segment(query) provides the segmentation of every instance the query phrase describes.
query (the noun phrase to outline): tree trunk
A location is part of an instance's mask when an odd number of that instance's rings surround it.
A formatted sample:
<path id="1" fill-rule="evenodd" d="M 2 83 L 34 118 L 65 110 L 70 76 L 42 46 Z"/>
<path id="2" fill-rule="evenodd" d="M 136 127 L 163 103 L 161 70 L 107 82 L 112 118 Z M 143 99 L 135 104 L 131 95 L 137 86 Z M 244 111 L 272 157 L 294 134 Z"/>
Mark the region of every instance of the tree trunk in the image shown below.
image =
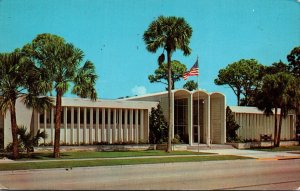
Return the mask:
<path id="1" fill-rule="evenodd" d="M 168 128 L 168 137 L 167 152 L 171 152 L 171 143 L 172 137 L 173 119 L 172 113 L 171 94 L 172 83 L 171 72 L 171 51 L 168 51 L 167 49 L 168 72 L 168 114 L 169 112 L 168 123 L 169 127 Z"/>
<path id="2" fill-rule="evenodd" d="M 18 142 L 17 127 L 16 116 L 15 103 L 16 101 L 14 100 L 10 108 L 11 122 L 11 126 L 13 142 L 12 144 L 13 150 L 13 158 L 15 159 L 19 158 Z"/>
<path id="3" fill-rule="evenodd" d="M 277 133 L 278 135 L 277 128 L 278 127 L 277 120 L 277 107 L 275 107 L 275 118 L 274 133 L 274 147 L 277 147 Z"/>
<path id="4" fill-rule="evenodd" d="M 56 102 L 55 111 L 55 135 L 54 146 L 54 150 L 53 157 L 55 158 L 59 158 L 60 156 L 60 133 L 61 117 L 62 105 L 61 101 L 62 97 L 62 92 L 61 90 L 57 90 Z"/>
<path id="5" fill-rule="evenodd" d="M 283 116 L 282 107 L 281 109 L 279 123 L 279 127 L 277 137 L 277 143 L 276 147 L 279 147 L 280 145 L 281 132 L 282 122 Z"/>
<path id="6" fill-rule="evenodd" d="M 237 95 L 237 106 L 240 106 L 240 94 L 241 94 L 239 90 L 236 95 Z"/>

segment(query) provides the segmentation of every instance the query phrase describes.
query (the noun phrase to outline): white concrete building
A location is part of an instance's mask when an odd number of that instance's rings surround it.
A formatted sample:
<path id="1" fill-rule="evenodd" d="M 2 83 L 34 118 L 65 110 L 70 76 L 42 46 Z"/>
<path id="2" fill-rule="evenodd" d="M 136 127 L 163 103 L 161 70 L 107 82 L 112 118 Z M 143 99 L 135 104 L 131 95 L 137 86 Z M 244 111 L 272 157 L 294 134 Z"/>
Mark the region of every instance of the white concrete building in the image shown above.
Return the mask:
<path id="1" fill-rule="evenodd" d="M 171 99 L 172 110 L 168 113 L 168 92 L 163 92 L 116 100 L 102 100 L 92 101 L 88 99 L 74 98 L 62 98 L 61 136 L 60 140 L 62 144 L 76 145 L 102 143 L 110 143 L 110 144 L 123 142 L 138 143 L 144 143 L 149 141 L 149 116 L 151 109 L 159 104 L 162 106 L 163 112 L 167 122 L 168 114 L 173 115 L 172 137 L 178 134 L 185 143 L 190 145 L 205 144 L 222 144 L 226 143 L 226 105 L 225 96 L 221 93 L 216 92 L 210 93 L 201 90 L 189 91 L 182 89 L 172 90 Z M 238 131 L 238 135 L 243 139 L 259 139 L 260 134 L 273 134 L 274 125 L 274 121 L 273 117 L 266 117 L 263 112 L 251 107 L 235 107 L 231 107 L 237 122 L 241 127 Z M 16 107 L 17 121 L 18 125 L 24 125 L 34 132 L 40 129 L 46 131 L 49 137 L 43 141 L 46 145 L 54 142 L 54 108 L 50 110 L 40 113 L 32 109 L 27 108 L 18 99 Z M 2 147 L 6 147 L 12 140 L 10 122 L 10 115 L 8 111 L 5 116 L 0 115 L 0 138 Z M 296 119 L 294 114 L 290 114 L 283 122 L 282 133 L 281 140 L 291 140 L 295 138 L 296 134 Z"/>
<path id="2" fill-rule="evenodd" d="M 62 144 L 76 145 L 87 144 L 93 144 L 101 142 L 113 143 L 124 142 L 132 142 L 136 143 L 147 142 L 149 138 L 149 115 L 152 107 L 156 107 L 159 102 L 161 104 L 166 120 L 169 114 L 167 105 L 167 92 L 145 95 L 119 100 L 102 100 L 92 101 L 88 99 L 74 98 L 62 98 L 61 136 L 60 140 Z M 225 117 L 225 95 L 218 93 L 208 93 L 200 90 L 191 92 L 182 89 L 172 91 L 172 110 L 170 114 L 174 116 L 174 126 L 172 135 L 178 134 L 187 144 L 204 143 L 208 144 L 213 143 L 225 143 L 226 138 Z M 18 99 L 17 106 L 17 121 L 18 125 L 24 125 L 34 132 L 39 129 L 43 130 L 48 134 L 48 138 L 43 141 L 47 144 L 54 142 L 54 109 L 40 113 L 32 109 L 26 108 Z M 12 141 L 10 122 L 10 117 L 9 112 L 4 116 L 0 116 L 0 129 L 3 133 L 4 140 L 3 141 L 4 147 Z"/>
<path id="3" fill-rule="evenodd" d="M 260 135 L 265 134 L 272 135 L 272 139 L 274 139 L 274 135 L 275 117 L 274 115 L 267 116 L 260 110 L 255 107 L 230 106 L 230 110 L 231 109 L 235 117 L 236 122 L 241 126 L 237 131 L 237 135 L 242 139 L 255 140 L 260 140 Z M 281 140 L 296 140 L 296 115 L 292 112 L 285 118 L 283 118 L 282 123 L 281 136 Z M 279 113 L 278 115 L 278 124 L 279 122 Z M 278 112 L 280 112 L 280 108 Z"/>
<path id="4" fill-rule="evenodd" d="M 134 143 L 145 142 L 148 140 L 149 132 L 149 113 L 152 107 L 156 107 L 159 102 L 145 102 L 137 101 L 131 102 L 119 100 L 102 100 L 92 101 L 88 99 L 74 98 L 62 98 L 61 136 L 60 137 L 61 144 L 77 145 L 86 144 L 92 144 L 100 142 L 116 143 L 117 142 L 136 142 Z M 54 142 L 54 107 L 50 110 L 40 113 L 32 109 L 28 109 L 18 99 L 16 107 L 17 123 L 19 125 L 24 125 L 30 128 L 30 130 L 36 133 L 38 129 L 44 130 L 48 134 L 48 138 L 43 141 L 47 144 Z M 3 133 L 4 140 L 3 141 L 4 147 L 12 141 L 10 122 L 10 115 L 9 112 L 4 116 L 0 116 L 0 129 Z"/>

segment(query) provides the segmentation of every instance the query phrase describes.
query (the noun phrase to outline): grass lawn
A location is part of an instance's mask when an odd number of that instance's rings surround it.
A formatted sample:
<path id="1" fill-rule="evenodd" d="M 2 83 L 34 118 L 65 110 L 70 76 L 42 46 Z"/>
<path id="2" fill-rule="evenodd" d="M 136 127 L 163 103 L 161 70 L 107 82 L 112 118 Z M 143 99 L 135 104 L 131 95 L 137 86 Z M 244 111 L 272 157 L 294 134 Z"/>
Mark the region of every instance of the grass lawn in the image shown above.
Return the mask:
<path id="1" fill-rule="evenodd" d="M 185 156 L 177 157 L 155 158 L 145 158 L 123 159 L 103 159 L 99 160 L 95 159 L 89 160 L 53 161 L 29 162 L 22 161 L 15 163 L 0 163 L 0 171 L 17 170 L 37 169 L 60 168 L 88 167 L 99 166 L 105 166 L 124 165 L 147 164 L 165 163 L 186 162 L 212 161 L 221 160 L 228 160 L 247 159 L 251 159 L 247 157 L 234 156 L 230 155 L 220 155 L 204 156 L 198 155 L 200 156 Z"/>
<path id="2" fill-rule="evenodd" d="M 300 151 L 300 146 L 289 146 L 283 147 L 284 146 L 280 147 L 274 147 L 276 148 L 271 147 L 259 148 L 249 149 L 251 150 L 266 151 L 272 152 L 283 151 Z"/>
<path id="3" fill-rule="evenodd" d="M 164 152 L 166 151 L 156 150 L 148 150 L 146 151 L 103 151 L 99 152 L 95 151 L 89 151 L 69 152 L 61 152 L 61 159 L 77 159 L 98 158 L 110 158 L 127 157 L 148 156 L 160 156 L 181 155 L 207 155 L 212 153 L 201 153 L 186 151 L 173 151 L 170 153 Z M 40 152 L 42 153 L 35 152 L 37 153 L 32 153 L 31 158 L 23 158 L 18 160 L 33 160 L 31 159 L 38 160 L 48 160 L 55 159 L 52 157 L 53 153 L 51 152 Z"/>

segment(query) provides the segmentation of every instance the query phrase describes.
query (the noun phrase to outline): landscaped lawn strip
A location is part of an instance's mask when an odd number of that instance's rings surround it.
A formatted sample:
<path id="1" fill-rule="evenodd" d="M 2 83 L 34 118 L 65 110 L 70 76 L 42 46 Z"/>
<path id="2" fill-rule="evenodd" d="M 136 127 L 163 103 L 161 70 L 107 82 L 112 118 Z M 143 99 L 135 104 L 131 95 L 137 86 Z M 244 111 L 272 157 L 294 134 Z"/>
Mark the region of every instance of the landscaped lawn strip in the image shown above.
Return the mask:
<path id="1" fill-rule="evenodd" d="M 22 161 L 14 163 L 0 163 L 0 171 L 17 170 L 39 169 L 58 168 L 68 168 L 66 169 L 77 167 L 82 167 L 105 166 L 125 165 L 146 164 L 166 163 L 185 162 L 194 162 L 207 161 L 226 160 L 249 159 L 249 157 L 245 157 L 229 155 L 214 155 L 210 156 L 191 156 L 177 157 L 155 158 L 145 158 L 123 159 L 118 159 L 110 160 L 112 159 L 94 160 L 80 160 L 60 161 L 28 162 Z"/>
<path id="2" fill-rule="evenodd" d="M 212 153 L 195 152 L 187 151 L 173 151 L 169 153 L 164 151 L 158 150 L 148 150 L 146 151 L 103 151 L 99 152 L 95 151 L 88 151 L 68 152 L 61 152 L 61 159 L 77 159 L 98 158 L 110 158 L 127 157 L 148 156 L 160 156 L 181 155 L 207 155 Z M 35 152 L 37 153 L 32 153 L 31 158 L 23 158 L 19 160 L 32 160 L 30 159 L 39 160 L 50 160 L 55 159 L 52 157 L 54 153 L 50 152 L 39 152 L 41 153 Z"/>

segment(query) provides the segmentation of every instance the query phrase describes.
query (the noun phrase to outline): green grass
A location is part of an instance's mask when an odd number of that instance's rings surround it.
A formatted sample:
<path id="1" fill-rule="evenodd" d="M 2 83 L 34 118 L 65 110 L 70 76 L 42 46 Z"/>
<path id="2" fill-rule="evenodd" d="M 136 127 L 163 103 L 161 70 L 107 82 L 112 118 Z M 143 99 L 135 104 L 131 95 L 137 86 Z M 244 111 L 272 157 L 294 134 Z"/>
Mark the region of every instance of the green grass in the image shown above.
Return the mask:
<path id="1" fill-rule="evenodd" d="M 181 155 L 203 155 L 212 154 L 210 153 L 201 153 L 186 151 L 173 151 L 170 153 L 164 152 L 166 151 L 156 150 L 148 150 L 146 151 L 103 151 L 99 152 L 93 151 L 71 152 L 62 152 L 61 155 L 61 159 L 77 159 L 98 158 L 109 158 L 128 157 L 149 156 L 160 156 Z M 50 160 L 55 159 L 52 157 L 53 153 L 51 152 L 43 152 L 39 153 L 32 153 L 31 158 L 23 158 L 18 160 L 33 160 L 31 159 L 38 160 Z"/>
<path id="2" fill-rule="evenodd" d="M 194 162 L 207 161 L 226 160 L 249 159 L 248 157 L 244 157 L 228 155 L 221 155 L 203 156 L 188 156 L 176 157 L 154 158 L 145 158 L 123 159 L 106 159 L 96 160 L 94 159 L 90 160 L 86 160 L 56 161 L 52 161 L 30 162 L 26 162 L 22 161 L 14 163 L 0 163 L 0 171 L 17 170 L 39 169 L 60 168 L 69 168 L 82 167 L 105 166 L 124 165 L 147 164 L 165 163 L 186 162 Z"/>
<path id="3" fill-rule="evenodd" d="M 285 151 L 300 151 L 300 146 L 289 146 L 283 147 L 284 146 L 280 147 L 274 147 L 276 148 L 271 147 L 259 148 L 249 149 L 251 150 L 266 151 L 272 152 Z"/>

